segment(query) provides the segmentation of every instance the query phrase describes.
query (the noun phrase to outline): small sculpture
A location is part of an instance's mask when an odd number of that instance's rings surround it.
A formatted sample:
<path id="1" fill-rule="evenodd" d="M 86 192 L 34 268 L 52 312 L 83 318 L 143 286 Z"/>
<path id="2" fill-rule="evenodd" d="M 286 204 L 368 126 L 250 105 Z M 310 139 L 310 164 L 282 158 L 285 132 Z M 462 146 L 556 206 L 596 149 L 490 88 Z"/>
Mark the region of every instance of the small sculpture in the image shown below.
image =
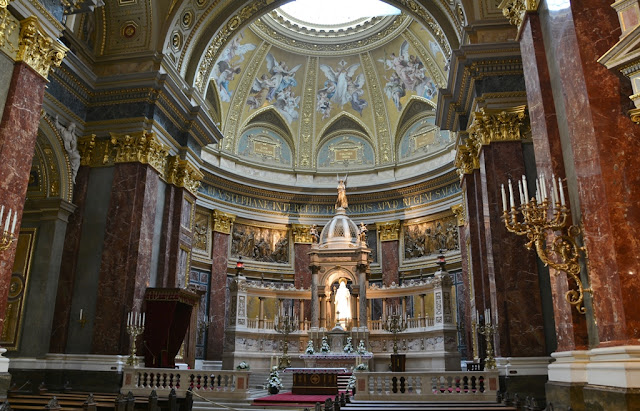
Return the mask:
<path id="1" fill-rule="evenodd" d="M 309 232 L 313 244 L 315 244 L 319 242 L 319 237 L 320 237 L 317 229 L 317 225 L 315 224 L 313 224 L 310 229 Z"/>
<path id="2" fill-rule="evenodd" d="M 359 228 L 359 238 L 360 242 L 365 243 L 366 243 L 367 238 L 367 234 L 368 230 L 363 222 L 361 222 Z"/>
<path id="3" fill-rule="evenodd" d="M 338 195 L 335 206 L 336 210 L 340 209 L 344 209 L 348 207 L 348 203 L 346 195 L 346 177 L 343 179 L 339 179 L 338 186 L 337 185 Z"/>
<path id="4" fill-rule="evenodd" d="M 363 354 L 367 353 L 367 351 L 364 340 L 360 340 L 356 351 L 357 351 L 357 353 L 362 355 Z"/>
<path id="5" fill-rule="evenodd" d="M 305 351 L 305 354 L 312 355 L 315 353 L 313 344 L 313 340 L 309 340 Z"/>
<path id="6" fill-rule="evenodd" d="M 326 335 L 325 337 L 324 335 L 322 339 L 321 352 L 323 353 L 327 353 L 331 351 L 330 347 L 328 343 Z"/>
<path id="7" fill-rule="evenodd" d="M 352 353 L 354 352 L 354 348 L 352 344 L 352 337 L 348 337 L 347 340 L 347 342 L 343 349 L 344 352 L 347 353 Z"/>

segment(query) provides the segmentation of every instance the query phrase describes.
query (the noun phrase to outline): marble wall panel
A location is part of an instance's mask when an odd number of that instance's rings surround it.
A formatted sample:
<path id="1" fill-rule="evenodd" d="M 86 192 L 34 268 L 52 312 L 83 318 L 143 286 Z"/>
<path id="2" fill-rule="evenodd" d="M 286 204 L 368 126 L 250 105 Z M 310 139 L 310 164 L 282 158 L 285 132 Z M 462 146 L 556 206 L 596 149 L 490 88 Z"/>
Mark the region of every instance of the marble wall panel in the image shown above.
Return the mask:
<path id="1" fill-rule="evenodd" d="M 309 267 L 310 261 L 309 252 L 311 248 L 311 244 L 304 244 L 296 243 L 294 246 L 294 269 L 295 273 L 294 280 L 294 284 L 296 288 L 311 288 L 311 271 Z M 304 308 L 305 309 L 304 318 L 311 319 L 311 305 L 310 300 L 306 300 Z M 298 313 L 299 317 L 302 318 L 304 317 Z"/>
<path id="2" fill-rule="evenodd" d="M 398 239 L 393 241 L 385 241 L 380 243 L 381 255 L 382 281 L 385 286 L 390 286 L 392 283 L 399 284 L 399 243 Z"/>

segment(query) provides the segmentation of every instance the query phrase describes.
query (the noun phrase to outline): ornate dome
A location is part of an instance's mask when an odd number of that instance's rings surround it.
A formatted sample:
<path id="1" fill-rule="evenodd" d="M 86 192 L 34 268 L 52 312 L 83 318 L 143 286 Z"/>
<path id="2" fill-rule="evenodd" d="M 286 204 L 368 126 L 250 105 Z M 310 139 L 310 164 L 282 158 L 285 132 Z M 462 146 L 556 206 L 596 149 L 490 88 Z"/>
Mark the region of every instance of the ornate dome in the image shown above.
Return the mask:
<path id="1" fill-rule="evenodd" d="M 358 236 L 359 230 L 356 224 L 347 216 L 344 208 L 338 208 L 335 215 L 322 230 L 319 243 L 319 247 L 326 248 L 353 248 L 359 245 Z"/>

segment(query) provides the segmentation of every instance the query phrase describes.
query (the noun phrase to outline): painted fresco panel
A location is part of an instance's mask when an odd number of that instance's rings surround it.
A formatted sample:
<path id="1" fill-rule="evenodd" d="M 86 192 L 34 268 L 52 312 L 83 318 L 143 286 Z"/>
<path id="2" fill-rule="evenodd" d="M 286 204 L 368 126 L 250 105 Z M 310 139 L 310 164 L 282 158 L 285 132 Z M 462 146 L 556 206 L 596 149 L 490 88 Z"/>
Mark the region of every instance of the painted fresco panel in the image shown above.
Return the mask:
<path id="1" fill-rule="evenodd" d="M 262 127 L 257 127 L 246 130 L 239 139 L 238 152 L 239 155 L 265 164 L 290 166 L 292 163 L 292 154 L 290 146 L 283 138 L 273 131 Z"/>
<path id="2" fill-rule="evenodd" d="M 365 76 L 359 60 L 357 56 L 350 56 L 336 61 L 333 59 L 322 59 L 319 65 L 318 80 L 318 88 L 316 92 L 316 111 L 322 120 L 326 120 L 338 113 L 345 111 L 356 113 L 362 118 L 363 112 L 369 105 L 364 89 L 365 85 Z"/>
<path id="3" fill-rule="evenodd" d="M 212 75 L 216 85 L 221 102 L 227 107 L 230 102 L 234 91 L 237 86 L 240 75 L 245 67 L 244 60 L 250 58 L 251 52 L 256 48 L 259 41 L 250 31 L 242 31 L 233 38 L 229 44 L 223 51 L 220 57 L 215 64 Z"/>
<path id="4" fill-rule="evenodd" d="M 369 143 L 361 137 L 350 135 L 344 135 L 332 138 L 325 142 L 319 151 L 317 160 L 318 168 L 330 168 L 343 169 L 348 166 L 369 166 L 374 164 L 374 154 L 373 149 Z"/>
<path id="5" fill-rule="evenodd" d="M 450 132 L 441 130 L 436 126 L 434 117 L 427 117 L 419 120 L 406 131 L 401 138 L 398 155 L 401 160 L 409 159 L 435 153 L 447 147 L 451 142 L 451 137 Z"/>

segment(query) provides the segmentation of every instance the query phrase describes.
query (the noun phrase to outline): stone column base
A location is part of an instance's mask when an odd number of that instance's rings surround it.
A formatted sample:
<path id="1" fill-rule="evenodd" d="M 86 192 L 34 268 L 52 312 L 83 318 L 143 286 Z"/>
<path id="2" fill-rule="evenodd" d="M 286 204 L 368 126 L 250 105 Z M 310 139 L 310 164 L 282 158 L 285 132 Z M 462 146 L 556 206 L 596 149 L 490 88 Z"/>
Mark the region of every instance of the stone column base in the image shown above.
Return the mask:
<path id="1" fill-rule="evenodd" d="M 608 387 L 602 386 L 588 385 L 583 388 L 584 410 L 640 410 L 640 389 L 636 388 L 630 388 Z M 577 408 L 572 408 L 577 411 Z"/>
<path id="2" fill-rule="evenodd" d="M 569 406 L 574 411 L 586 411 L 584 402 L 583 393 L 584 383 L 570 383 L 554 381 L 548 381 L 545 387 L 546 395 L 546 404 L 553 404 L 553 409 L 560 410 L 558 409 L 566 410 Z"/>

